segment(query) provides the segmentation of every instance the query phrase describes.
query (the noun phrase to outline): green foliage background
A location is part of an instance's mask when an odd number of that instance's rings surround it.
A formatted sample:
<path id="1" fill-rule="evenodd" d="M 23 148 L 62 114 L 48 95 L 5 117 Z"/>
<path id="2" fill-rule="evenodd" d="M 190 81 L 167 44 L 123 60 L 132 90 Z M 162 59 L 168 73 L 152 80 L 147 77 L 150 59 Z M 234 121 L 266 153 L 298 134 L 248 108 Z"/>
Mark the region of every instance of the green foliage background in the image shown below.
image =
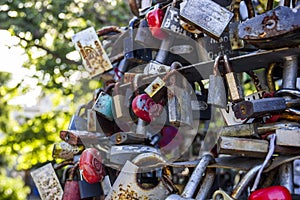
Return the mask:
<path id="1" fill-rule="evenodd" d="M 98 82 L 91 83 L 89 80 L 73 83 L 70 78 L 75 73 L 84 71 L 80 59 L 72 59 L 71 54 L 75 49 L 71 41 L 72 35 L 84 29 L 92 26 L 98 29 L 109 25 L 126 26 L 131 16 L 127 1 L 117 0 L 7 0 L 0 1 L 0 29 L 8 30 L 12 35 L 18 39 L 18 44 L 13 44 L 23 47 L 29 60 L 22 66 L 35 72 L 29 77 L 36 80 L 36 87 L 42 87 L 41 97 L 48 96 L 52 101 L 52 110 L 29 119 L 25 117 L 17 121 L 12 116 L 12 111 L 22 113 L 22 107 L 9 104 L 10 100 L 29 91 L 29 87 L 22 81 L 13 87 L 8 87 L 7 83 L 11 77 L 8 73 L 0 72 L 0 133 L 4 136 L 0 138 L 0 199 L 25 199 L 30 190 L 18 174 L 14 176 L 13 172 L 30 170 L 34 165 L 52 160 L 52 154 L 53 143 L 59 141 L 59 131 L 67 128 L 71 115 L 77 105 L 92 97 L 88 92 L 99 86 Z M 68 105 L 67 109 L 61 109 L 60 105 Z"/>

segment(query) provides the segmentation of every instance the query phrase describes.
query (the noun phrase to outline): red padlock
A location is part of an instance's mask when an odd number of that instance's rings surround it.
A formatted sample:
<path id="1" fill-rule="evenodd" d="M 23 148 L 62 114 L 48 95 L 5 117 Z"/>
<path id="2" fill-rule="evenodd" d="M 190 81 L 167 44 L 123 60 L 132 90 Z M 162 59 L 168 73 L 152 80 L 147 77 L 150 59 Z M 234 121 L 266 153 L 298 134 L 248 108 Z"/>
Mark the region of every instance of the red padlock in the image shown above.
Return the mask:
<path id="1" fill-rule="evenodd" d="M 248 199 L 249 200 L 292 200 L 292 197 L 288 189 L 282 186 L 272 186 L 270 187 L 259 189 L 251 193 Z"/>
<path id="2" fill-rule="evenodd" d="M 166 39 L 168 36 L 168 34 L 162 30 L 160 28 L 162 24 L 164 17 L 164 11 L 158 7 L 155 8 L 147 13 L 146 18 L 146 19 L 148 23 L 149 28 L 153 36 L 153 37 L 157 38 L 161 40 Z"/>
<path id="3" fill-rule="evenodd" d="M 135 115 L 145 121 L 149 123 L 154 119 L 154 118 L 159 116 L 163 109 L 163 106 L 160 104 L 156 104 L 152 98 L 147 94 L 142 94 L 138 95 L 133 99 L 132 104 L 132 109 Z"/>
<path id="4" fill-rule="evenodd" d="M 83 177 L 85 180 L 87 182 L 91 184 L 101 181 L 102 181 L 105 175 L 105 172 L 102 163 L 102 157 L 100 153 L 97 149 L 93 148 L 88 148 L 83 151 L 80 157 L 79 166 L 79 167 L 82 172 Z"/>

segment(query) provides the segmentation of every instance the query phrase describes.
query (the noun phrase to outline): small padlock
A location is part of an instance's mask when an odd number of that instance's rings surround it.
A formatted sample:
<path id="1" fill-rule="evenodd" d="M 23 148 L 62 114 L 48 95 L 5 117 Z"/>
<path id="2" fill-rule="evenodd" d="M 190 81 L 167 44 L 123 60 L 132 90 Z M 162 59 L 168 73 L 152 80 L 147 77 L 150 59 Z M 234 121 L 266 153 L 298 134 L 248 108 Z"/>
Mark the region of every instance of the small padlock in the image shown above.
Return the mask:
<path id="1" fill-rule="evenodd" d="M 93 148 L 88 148 L 83 151 L 80 157 L 79 166 L 80 170 L 82 171 L 82 175 L 84 179 L 85 180 L 89 183 L 91 184 L 96 183 L 102 181 L 102 180 L 105 175 L 104 168 L 102 164 L 102 157 L 100 153 L 97 149 Z"/>
<path id="2" fill-rule="evenodd" d="M 218 68 L 221 57 L 222 56 L 219 56 L 215 59 L 213 71 L 213 75 L 210 75 L 209 77 L 209 81 L 208 98 L 207 103 L 220 108 L 225 108 L 227 104 L 226 96 L 226 92 L 223 79 L 219 74 L 218 76 L 219 71 Z"/>
<path id="3" fill-rule="evenodd" d="M 86 130 L 87 126 L 87 120 L 82 117 L 84 116 L 80 115 L 80 114 L 83 109 L 85 109 L 85 104 L 81 105 L 80 105 L 76 111 L 76 112 L 72 117 L 69 124 L 68 129 L 69 130 Z"/>
<path id="4" fill-rule="evenodd" d="M 64 186 L 64 189 L 63 200 L 79 200 L 81 199 L 80 194 L 79 185 L 78 181 L 74 179 L 75 177 L 76 172 L 78 168 L 78 164 L 77 162 L 70 170 L 68 180 L 66 182 Z"/>
<path id="5" fill-rule="evenodd" d="M 225 78 L 229 89 L 230 98 L 232 102 L 234 102 L 243 101 L 244 99 L 243 89 L 235 72 L 233 72 L 231 67 L 229 63 L 229 60 L 227 55 L 225 55 L 223 56 L 224 62 L 224 66 L 226 70 Z"/>
<path id="6" fill-rule="evenodd" d="M 158 39 L 162 40 L 168 37 L 167 33 L 161 30 L 161 25 L 163 21 L 165 12 L 160 8 L 159 9 L 159 4 L 157 4 L 154 9 L 148 12 L 146 16 L 146 17 L 148 24 L 150 30 L 153 36 L 154 37 Z"/>
<path id="7" fill-rule="evenodd" d="M 113 83 L 106 87 L 104 91 L 101 91 L 92 109 L 96 111 L 97 113 L 101 115 L 107 119 L 111 121 L 113 121 L 112 103 L 113 100 L 112 99 L 111 95 L 109 94 L 114 87 L 115 84 Z"/>
<path id="8" fill-rule="evenodd" d="M 128 103 L 129 99 L 125 99 L 125 96 L 123 91 L 119 89 L 121 88 L 119 87 L 120 83 L 119 82 L 115 84 L 115 87 L 113 93 L 113 98 L 114 114 L 116 118 L 116 119 L 129 120 L 127 121 L 131 120 L 131 116 L 130 118 Z"/>
<path id="9" fill-rule="evenodd" d="M 165 86 L 165 81 L 159 77 L 157 77 L 150 83 L 144 91 L 157 103 L 163 99 L 166 95 L 167 88 Z"/>

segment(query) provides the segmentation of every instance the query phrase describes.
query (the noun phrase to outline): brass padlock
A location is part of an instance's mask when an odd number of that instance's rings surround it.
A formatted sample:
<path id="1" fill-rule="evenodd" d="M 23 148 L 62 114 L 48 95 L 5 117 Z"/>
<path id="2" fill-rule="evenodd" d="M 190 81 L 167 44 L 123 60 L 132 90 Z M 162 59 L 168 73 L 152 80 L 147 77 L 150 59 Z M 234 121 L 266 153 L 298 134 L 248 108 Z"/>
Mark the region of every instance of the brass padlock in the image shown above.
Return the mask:
<path id="1" fill-rule="evenodd" d="M 260 158 L 265 157 L 268 152 L 268 148 L 269 144 L 266 140 L 254 139 L 243 138 L 231 137 L 220 136 L 218 142 L 217 149 L 218 147 L 218 153 L 220 154 L 224 154 L 237 155 L 249 157 L 255 157 Z"/>
<path id="2" fill-rule="evenodd" d="M 219 56 L 215 59 L 213 71 L 213 75 L 210 75 L 209 77 L 209 81 L 208 98 L 207 103 L 220 108 L 226 108 L 227 103 L 226 96 L 226 92 L 223 79 L 219 74 L 218 76 L 219 71 L 218 69 L 220 58 L 221 60 L 221 56 Z"/>
<path id="3" fill-rule="evenodd" d="M 226 72 L 225 76 L 226 80 L 229 90 L 230 97 L 232 102 L 236 102 L 244 100 L 244 96 L 243 91 L 241 84 L 240 84 L 238 79 L 236 73 L 232 71 L 232 69 L 229 63 L 229 59 L 228 59 L 227 55 L 225 55 L 223 56 L 224 60 L 224 64 L 226 71 Z"/>

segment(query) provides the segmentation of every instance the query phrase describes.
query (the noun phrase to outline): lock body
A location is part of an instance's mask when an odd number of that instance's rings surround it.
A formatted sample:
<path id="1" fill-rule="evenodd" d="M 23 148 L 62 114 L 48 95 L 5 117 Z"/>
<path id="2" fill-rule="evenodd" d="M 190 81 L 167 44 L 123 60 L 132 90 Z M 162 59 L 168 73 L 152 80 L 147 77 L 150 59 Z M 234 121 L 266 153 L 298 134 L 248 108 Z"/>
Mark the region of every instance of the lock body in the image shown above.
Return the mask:
<path id="1" fill-rule="evenodd" d="M 149 11 L 146 16 L 146 17 L 148 24 L 150 30 L 153 36 L 154 37 L 158 39 L 162 40 L 166 38 L 167 38 L 167 33 L 161 30 L 161 26 L 164 18 L 164 11 L 158 7 L 156 7 L 156 8 L 151 11 Z"/>
<path id="2" fill-rule="evenodd" d="M 272 187 L 262 188 L 257 190 L 251 193 L 248 199 L 249 200 L 266 200 L 277 199 L 288 200 L 292 200 L 291 194 L 290 193 L 285 187 L 281 186 L 270 186 Z"/>

